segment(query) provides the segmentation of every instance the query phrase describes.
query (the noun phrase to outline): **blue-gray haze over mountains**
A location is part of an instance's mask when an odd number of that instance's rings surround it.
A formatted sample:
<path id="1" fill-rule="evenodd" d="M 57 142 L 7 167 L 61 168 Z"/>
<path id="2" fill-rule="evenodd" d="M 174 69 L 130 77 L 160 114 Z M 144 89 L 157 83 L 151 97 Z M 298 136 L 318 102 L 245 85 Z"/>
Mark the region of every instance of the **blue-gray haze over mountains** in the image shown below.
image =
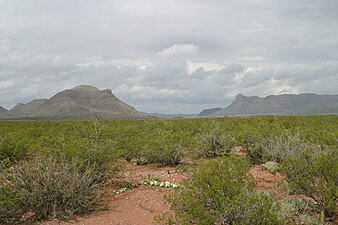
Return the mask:
<path id="1" fill-rule="evenodd" d="M 285 94 L 313 93 L 320 94 L 338 94 L 338 0 L 285 0 L 281 1 L 261 0 L 223 0 L 93 0 L 32 0 L 28 1 L 16 0 L 0 0 L 0 105 L 11 110 L 18 102 L 27 103 L 34 99 L 45 99 L 59 92 L 83 84 L 89 84 L 101 89 L 111 89 L 115 95 L 141 112 L 176 113 L 196 113 L 208 108 L 225 107 L 230 104 L 238 93 L 248 96 L 262 96 Z"/>

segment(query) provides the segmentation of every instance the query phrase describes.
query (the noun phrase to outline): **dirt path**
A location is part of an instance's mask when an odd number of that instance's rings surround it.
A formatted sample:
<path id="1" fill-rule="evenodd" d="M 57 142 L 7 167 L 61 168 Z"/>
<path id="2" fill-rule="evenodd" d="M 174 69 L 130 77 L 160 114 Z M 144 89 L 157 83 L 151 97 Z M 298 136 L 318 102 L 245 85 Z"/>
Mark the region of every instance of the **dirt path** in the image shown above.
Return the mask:
<path id="1" fill-rule="evenodd" d="M 141 184 L 139 187 L 128 190 L 117 196 L 110 196 L 108 211 L 95 212 L 85 215 L 78 216 L 75 220 L 66 222 L 54 221 L 37 222 L 36 225 L 102 225 L 150 225 L 155 224 L 154 219 L 155 216 L 169 211 L 168 207 L 163 200 L 164 195 L 170 193 L 172 189 L 165 188 L 147 187 Z M 124 173 L 122 174 L 120 179 L 130 182 L 133 181 L 139 181 L 143 177 L 151 176 L 175 183 L 181 182 L 187 174 L 178 174 L 175 167 L 157 167 L 150 165 L 140 166 L 128 165 Z M 256 180 L 256 186 L 258 190 L 265 191 L 275 189 L 281 184 L 283 177 L 278 173 L 275 175 L 259 166 L 255 166 L 251 168 L 250 172 Z"/>
<path id="2" fill-rule="evenodd" d="M 140 186 L 126 191 L 117 196 L 111 196 L 108 204 L 108 210 L 78 216 L 75 220 L 65 222 L 56 220 L 39 222 L 35 225 L 117 225 L 149 225 L 156 224 L 154 221 L 154 216 L 159 215 L 170 210 L 163 200 L 164 195 L 170 193 L 173 189 L 154 187 L 147 187 L 141 184 Z M 184 178 L 184 175 L 176 173 L 176 167 L 157 167 L 152 165 L 138 166 L 129 164 L 120 179 L 129 182 L 139 181 L 144 177 L 150 176 L 159 178 L 162 180 L 178 183 Z"/>
<path id="3" fill-rule="evenodd" d="M 64 222 L 56 221 L 47 221 L 36 224 L 47 225 L 70 225 L 74 224 L 83 225 L 147 225 L 156 224 L 153 217 L 169 210 L 163 201 L 164 194 L 169 192 L 169 190 L 161 189 L 149 189 L 144 187 L 140 187 L 127 191 L 119 196 L 113 197 L 109 205 L 109 210 L 100 212 L 93 213 L 76 218 L 76 220 Z"/>

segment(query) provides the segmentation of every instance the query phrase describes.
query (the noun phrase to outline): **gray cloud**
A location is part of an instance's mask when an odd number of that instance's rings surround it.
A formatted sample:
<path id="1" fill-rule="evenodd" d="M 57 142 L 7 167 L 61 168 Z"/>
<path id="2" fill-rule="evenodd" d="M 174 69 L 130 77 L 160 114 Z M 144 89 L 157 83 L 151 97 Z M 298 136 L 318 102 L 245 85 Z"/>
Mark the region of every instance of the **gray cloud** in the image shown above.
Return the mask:
<path id="1" fill-rule="evenodd" d="M 206 107 L 225 106 L 231 102 L 237 93 L 262 96 L 271 94 L 312 92 L 322 94 L 337 94 L 338 78 L 338 18 L 336 11 L 338 4 L 336 0 L 295 0 L 277 1 L 263 0 L 253 1 L 249 0 L 231 1 L 173 0 L 169 1 L 139 0 L 124 1 L 120 0 L 72 0 L 34 0 L 30 1 L 8 0 L 0 0 L 0 105 L 10 108 L 19 102 L 27 102 L 35 98 L 47 98 L 59 91 L 81 84 L 91 84 L 101 88 L 111 88 L 118 97 L 142 111 L 163 112 L 196 112 Z"/>

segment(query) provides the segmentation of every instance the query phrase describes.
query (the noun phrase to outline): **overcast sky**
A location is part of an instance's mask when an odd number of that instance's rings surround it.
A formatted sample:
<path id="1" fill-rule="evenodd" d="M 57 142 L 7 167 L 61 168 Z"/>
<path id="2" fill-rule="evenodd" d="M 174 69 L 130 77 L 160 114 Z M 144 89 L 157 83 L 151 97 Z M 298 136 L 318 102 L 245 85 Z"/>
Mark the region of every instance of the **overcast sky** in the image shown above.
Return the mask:
<path id="1" fill-rule="evenodd" d="M 182 113 L 198 112 L 206 108 L 227 106 L 237 94 L 264 96 L 273 94 L 298 93 L 338 94 L 338 0 L 163 0 L 0 0 L 0 105 L 9 109 L 20 102 L 24 103 L 37 98 L 48 98 L 60 91 L 81 84 L 91 84 L 101 89 L 110 88 L 117 97 L 143 112 Z"/>

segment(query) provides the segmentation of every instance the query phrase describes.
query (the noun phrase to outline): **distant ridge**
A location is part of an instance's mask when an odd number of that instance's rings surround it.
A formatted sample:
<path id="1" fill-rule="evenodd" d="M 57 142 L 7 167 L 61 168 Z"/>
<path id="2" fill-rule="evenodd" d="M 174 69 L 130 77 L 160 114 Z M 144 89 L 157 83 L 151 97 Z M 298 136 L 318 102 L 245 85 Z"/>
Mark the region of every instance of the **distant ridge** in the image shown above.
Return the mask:
<path id="1" fill-rule="evenodd" d="M 8 110 L 4 108 L 1 106 L 0 107 L 0 114 L 8 111 Z"/>
<path id="2" fill-rule="evenodd" d="M 200 112 L 198 116 L 203 117 L 203 116 L 207 116 L 216 112 L 222 109 L 219 107 L 218 108 L 214 108 L 206 109 L 201 112 Z"/>
<path id="3" fill-rule="evenodd" d="M 49 99 L 37 99 L 25 104 L 20 103 L 10 110 L 4 113 L 0 114 L 0 118 L 5 119 L 28 119 L 33 118 L 40 119 L 89 119 L 98 117 L 101 118 L 139 118 L 144 117 L 141 113 L 137 112 L 135 108 L 123 102 L 113 95 L 111 89 L 99 90 L 95 86 L 85 85 L 81 85 L 73 88 L 62 91 L 58 93 Z"/>
<path id="4" fill-rule="evenodd" d="M 160 118 L 190 118 L 195 117 L 199 114 L 189 114 L 179 113 L 175 114 L 163 113 L 142 113 L 144 114 L 151 117 Z"/>
<path id="5" fill-rule="evenodd" d="M 255 96 L 248 97 L 241 94 L 238 94 L 233 102 L 227 107 L 214 112 L 207 115 L 213 117 L 213 116 L 238 115 L 303 115 L 326 114 L 338 114 L 338 95 L 328 95 L 306 94 L 301 94 L 297 95 L 293 94 L 275 95 L 271 95 L 263 98 Z"/>
<path id="6" fill-rule="evenodd" d="M 47 99 L 35 99 L 37 100 L 33 100 L 30 102 L 25 104 L 21 103 L 18 104 L 13 108 L 9 111 L 8 112 L 5 116 L 13 115 L 16 116 L 14 115 L 25 117 L 23 116 L 28 116 L 32 113 L 33 113 L 32 111 L 40 106 L 46 102 L 47 102 Z"/>

